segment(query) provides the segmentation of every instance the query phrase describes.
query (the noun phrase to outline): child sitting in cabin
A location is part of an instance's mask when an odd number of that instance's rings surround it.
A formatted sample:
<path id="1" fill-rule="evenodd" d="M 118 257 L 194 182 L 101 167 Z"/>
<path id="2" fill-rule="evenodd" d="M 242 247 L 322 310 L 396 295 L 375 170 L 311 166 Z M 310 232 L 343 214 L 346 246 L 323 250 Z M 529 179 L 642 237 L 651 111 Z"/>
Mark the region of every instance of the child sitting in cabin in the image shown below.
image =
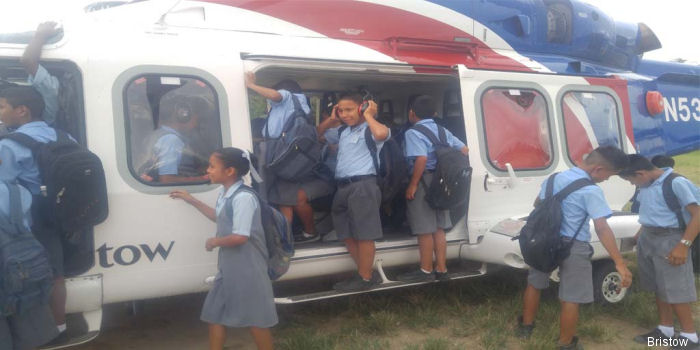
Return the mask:
<path id="1" fill-rule="evenodd" d="M 339 97 L 332 116 L 322 123 L 319 129 L 319 134 L 324 134 L 326 130 L 339 124 L 346 124 L 338 129 L 339 136 L 337 162 L 335 173 L 337 189 L 332 206 L 332 219 L 339 240 L 344 242 L 358 269 L 358 273 L 350 279 L 335 284 L 333 288 L 342 292 L 349 292 L 369 289 L 380 282 L 373 275 L 373 268 L 375 253 L 375 240 L 383 236 L 380 214 L 381 192 L 377 182 L 378 172 L 375 168 L 372 155 L 364 138 L 371 137 L 376 145 L 378 155 L 384 143 L 390 136 L 390 130 L 376 120 L 377 106 L 373 101 L 364 101 L 359 93 L 347 93 Z M 361 115 L 361 106 L 367 102 L 367 109 Z"/>
<path id="2" fill-rule="evenodd" d="M 658 327 L 634 338 L 637 343 L 648 344 L 651 339 L 658 345 L 674 336 L 673 314 L 678 318 L 681 328 L 680 334 L 677 338 L 681 342 L 686 342 L 686 346 L 672 346 L 672 349 L 699 349 L 698 337 L 693 323 L 691 303 L 697 300 L 693 268 L 689 248 L 700 231 L 700 190 L 686 178 L 676 175 L 671 167 L 659 168 L 643 156 L 629 154 L 630 166 L 619 175 L 640 188 L 638 198 L 639 204 L 639 221 L 642 226 L 636 237 L 637 241 L 637 257 L 641 288 L 656 293 L 656 302 L 660 321 Z M 675 202 L 675 211 L 668 205 L 669 201 Z"/>
<path id="3" fill-rule="evenodd" d="M 209 324 L 210 349 L 222 349 L 225 341 L 225 327 L 248 327 L 259 349 L 273 349 L 273 341 L 269 328 L 277 324 L 278 320 L 275 307 L 271 282 L 268 275 L 267 258 L 268 254 L 261 219 L 261 208 L 256 196 L 245 189 L 242 178 L 250 169 L 249 155 L 238 148 L 224 148 L 214 152 L 210 157 L 207 172 L 211 183 L 224 185 L 214 208 L 210 207 L 183 190 L 176 190 L 171 193 L 171 198 L 179 198 L 193 206 L 209 219 L 217 223 L 216 237 L 207 239 L 205 247 L 209 252 L 218 247 L 218 273 L 204 303 L 201 315 L 201 319 Z"/>

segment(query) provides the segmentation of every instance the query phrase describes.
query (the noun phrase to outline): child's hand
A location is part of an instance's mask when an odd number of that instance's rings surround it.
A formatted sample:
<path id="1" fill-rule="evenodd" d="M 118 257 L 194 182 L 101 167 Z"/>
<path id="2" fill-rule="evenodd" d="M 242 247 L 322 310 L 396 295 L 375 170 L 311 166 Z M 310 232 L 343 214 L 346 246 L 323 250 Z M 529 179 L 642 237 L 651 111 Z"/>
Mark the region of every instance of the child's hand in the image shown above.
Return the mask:
<path id="1" fill-rule="evenodd" d="M 417 190 L 417 186 L 409 185 L 407 189 L 406 188 L 406 192 L 405 196 L 407 200 L 412 200 L 415 198 L 415 194 Z"/>
<path id="2" fill-rule="evenodd" d="M 195 199 L 194 198 L 190 193 L 185 190 L 175 190 L 170 193 L 170 198 L 175 199 L 181 199 L 188 203 L 192 203 Z"/>
<path id="3" fill-rule="evenodd" d="M 616 265 L 616 269 L 620 275 L 622 279 L 621 283 L 623 288 L 627 288 L 631 285 L 632 279 L 633 278 L 632 274 L 625 264 L 623 262 L 622 264 Z"/>
<path id="4" fill-rule="evenodd" d="M 245 83 L 247 87 L 250 87 L 256 84 L 256 78 L 255 73 L 249 71 L 245 73 Z"/>
<path id="5" fill-rule="evenodd" d="M 213 238 L 208 238 L 205 244 L 205 247 L 207 251 L 212 251 L 216 246 L 216 237 L 211 237 Z"/>
<path id="6" fill-rule="evenodd" d="M 375 102 L 371 100 L 365 102 L 369 103 L 368 104 L 368 106 L 364 113 L 364 117 L 367 118 L 372 118 L 372 119 L 376 116 L 378 108 L 376 102 Z"/>
<path id="7" fill-rule="evenodd" d="M 57 24 L 58 23 L 49 21 L 50 22 L 44 22 L 40 24 L 39 25 L 36 30 L 35 36 L 40 37 L 46 40 L 46 39 L 50 38 L 59 32 L 59 29 L 57 29 Z"/>

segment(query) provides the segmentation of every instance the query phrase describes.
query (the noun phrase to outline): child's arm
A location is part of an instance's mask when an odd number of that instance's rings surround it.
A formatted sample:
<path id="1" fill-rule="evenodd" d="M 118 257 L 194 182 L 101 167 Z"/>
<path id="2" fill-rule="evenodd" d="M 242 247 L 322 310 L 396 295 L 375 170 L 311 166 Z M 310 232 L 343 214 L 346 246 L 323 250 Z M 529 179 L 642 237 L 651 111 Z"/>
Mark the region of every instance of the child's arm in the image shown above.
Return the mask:
<path id="1" fill-rule="evenodd" d="M 617 270 L 622 277 L 622 286 L 626 288 L 630 286 L 632 281 L 632 274 L 627 267 L 625 262 L 617 246 L 613 232 L 607 222 L 606 216 L 593 220 L 596 233 L 598 236 L 600 241 L 614 262 Z"/>
<path id="2" fill-rule="evenodd" d="M 245 72 L 245 83 L 247 87 L 256 92 L 265 98 L 275 102 L 279 102 L 282 101 L 283 97 L 278 91 L 273 89 L 257 85 L 256 82 L 256 75 L 252 72 Z"/>
<path id="3" fill-rule="evenodd" d="M 231 247 L 238 246 L 244 244 L 248 241 L 248 237 L 243 235 L 232 234 L 222 237 L 214 237 L 207 239 L 206 244 L 206 250 L 209 251 L 213 250 L 213 248 L 218 247 Z"/>
<path id="4" fill-rule="evenodd" d="M 467 145 L 463 146 L 460 150 L 464 155 L 468 155 L 469 150 L 467 146 L 465 146 Z"/>
<path id="5" fill-rule="evenodd" d="M 365 110 L 364 115 L 366 122 L 367 122 L 374 139 L 374 140 L 379 141 L 384 141 L 390 136 L 390 132 L 389 128 L 375 119 L 377 112 L 377 104 L 373 101 L 368 101 L 369 107 Z"/>
<path id="6" fill-rule="evenodd" d="M 198 210 L 205 216 L 211 220 L 211 221 L 216 222 L 216 213 L 215 209 L 207 205 L 200 201 L 195 198 L 185 190 L 175 190 L 170 193 L 170 197 L 174 199 L 182 199 L 187 203 L 193 206 Z"/>
<path id="7" fill-rule="evenodd" d="M 427 156 L 419 156 L 415 158 L 413 170 L 409 185 L 406 191 L 406 200 L 413 200 L 415 197 L 415 193 L 417 190 L 418 184 L 424 172 L 427 162 Z"/>
<path id="8" fill-rule="evenodd" d="M 700 231 L 700 206 L 694 202 L 686 206 L 686 210 L 691 214 L 691 219 L 687 226 L 684 234 L 681 240 L 686 240 L 692 242 L 694 241 Z M 673 265 L 680 265 L 686 262 L 689 247 L 679 242 L 670 253 L 667 260 Z"/>
<path id="9" fill-rule="evenodd" d="M 26 47 L 21 60 L 22 65 L 25 67 L 25 71 L 32 76 L 36 75 L 43 46 L 46 42 L 50 38 L 58 32 L 56 28 L 57 24 L 54 22 L 44 22 L 39 25 L 34 36 Z"/>

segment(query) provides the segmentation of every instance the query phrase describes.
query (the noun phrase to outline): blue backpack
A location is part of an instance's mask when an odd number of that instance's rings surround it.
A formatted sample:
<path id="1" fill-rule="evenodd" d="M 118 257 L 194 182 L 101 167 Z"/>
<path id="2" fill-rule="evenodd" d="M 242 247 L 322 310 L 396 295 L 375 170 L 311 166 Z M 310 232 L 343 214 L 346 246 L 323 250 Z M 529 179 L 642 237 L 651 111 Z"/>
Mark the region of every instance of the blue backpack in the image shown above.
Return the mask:
<path id="1" fill-rule="evenodd" d="M 27 191 L 15 182 L 7 182 L 1 181 L 0 186 L 6 186 L 9 194 L 6 198 L 0 198 L 3 201 L 9 201 L 10 215 L 0 213 L 0 313 L 5 316 L 23 313 L 37 305 L 47 302 L 52 284 L 52 274 L 51 269 L 46 251 L 24 224 L 25 216 L 23 209 L 20 191 Z"/>
<path id="2" fill-rule="evenodd" d="M 240 192 L 247 192 L 253 194 L 257 199 L 260 205 L 261 213 L 261 220 L 265 237 L 266 249 L 268 253 L 268 257 L 267 261 L 269 278 L 272 280 L 278 280 L 282 275 L 288 271 L 291 260 L 294 254 L 294 241 L 291 227 L 282 213 L 262 200 L 255 190 L 245 185 L 241 185 L 234 194 L 234 196 Z M 227 201 L 225 210 L 229 211 L 233 210 L 231 201 Z M 262 247 L 255 244 L 254 241 L 250 241 L 260 252 L 264 255 Z"/>

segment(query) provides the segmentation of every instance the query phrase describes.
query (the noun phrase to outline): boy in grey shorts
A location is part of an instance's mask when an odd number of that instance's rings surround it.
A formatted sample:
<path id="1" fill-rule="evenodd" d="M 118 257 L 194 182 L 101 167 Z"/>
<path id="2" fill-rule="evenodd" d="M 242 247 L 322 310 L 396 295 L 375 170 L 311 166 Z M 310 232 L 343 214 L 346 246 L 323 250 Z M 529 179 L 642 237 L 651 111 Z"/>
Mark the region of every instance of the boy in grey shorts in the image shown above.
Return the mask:
<path id="1" fill-rule="evenodd" d="M 557 349 L 578 349 L 582 347 L 575 336 L 580 304 L 593 302 L 593 290 L 591 258 L 593 250 L 589 243 L 591 237 L 588 219 L 593 219 L 595 229 L 600 241 L 609 254 L 622 278 L 622 287 L 628 287 L 631 283 L 632 276 L 617 247 L 614 235 L 606 220 L 611 216 L 612 212 L 605 200 L 601 187 L 590 185 L 573 192 L 562 201 L 562 221 L 560 235 L 572 239 L 580 225 L 580 231 L 571 248 L 570 255 L 559 266 L 560 279 L 559 294 L 561 305 L 560 334 Z M 554 193 L 559 192 L 572 182 L 582 178 L 587 178 L 596 183 L 603 182 L 627 166 L 627 156 L 619 149 L 609 146 L 594 149 L 579 166 L 560 173 L 554 179 Z M 517 335 L 523 339 L 530 336 L 534 327 L 534 320 L 539 304 L 541 290 L 548 287 L 549 274 L 531 268 L 528 277 L 528 284 L 524 294 L 523 314 L 519 320 Z M 536 204 L 544 198 L 547 180 L 542 185 Z"/>
<path id="2" fill-rule="evenodd" d="M 368 106 L 361 115 L 361 107 L 364 101 L 358 93 L 347 93 L 340 97 L 331 116 L 319 126 L 319 134 L 324 134 L 327 129 L 339 125 L 341 120 L 346 126 L 339 128 L 338 152 L 335 173 L 336 183 L 338 187 L 332 203 L 332 220 L 339 239 L 344 242 L 358 269 L 358 274 L 347 280 L 337 283 L 333 288 L 339 291 L 346 292 L 365 290 L 379 283 L 372 277 L 375 252 L 375 239 L 382 238 L 382 231 L 379 208 L 381 203 L 381 192 L 376 180 L 377 171 L 374 167 L 372 155 L 366 144 L 365 137 L 371 137 L 379 153 L 384 143 L 390 136 L 390 129 L 376 121 L 377 105 L 372 101 L 367 101 Z M 369 128 L 369 135 L 365 132 Z"/>
<path id="3" fill-rule="evenodd" d="M 411 171 L 410 182 L 405 194 L 407 202 L 407 216 L 412 233 L 418 237 L 420 260 L 420 268 L 414 271 L 399 275 L 398 280 L 406 282 L 416 282 L 448 279 L 446 263 L 446 251 L 447 247 L 445 230 L 452 227 L 449 210 L 436 210 L 430 207 L 425 199 L 426 191 L 426 184 L 431 184 L 433 173 L 437 166 L 437 159 L 435 148 L 430 139 L 417 130 L 409 129 L 405 135 L 405 146 L 404 153 L 409 163 Z M 421 126 L 434 133 L 438 138 L 438 126 L 433 119 L 436 115 L 436 104 L 433 98 L 427 95 L 422 95 L 415 98 L 409 110 L 409 120 L 411 124 Z M 445 141 L 453 148 L 461 150 L 466 156 L 468 148 L 447 130 L 445 130 Z M 433 253 L 435 257 L 435 266 L 433 266 Z"/>
<path id="4" fill-rule="evenodd" d="M 694 281 L 693 267 L 688 249 L 700 231 L 700 192 L 694 184 L 684 177 L 672 177 L 673 168 L 657 168 L 647 159 L 639 155 L 629 155 L 630 166 L 619 175 L 640 188 L 638 198 L 639 204 L 639 222 L 642 226 L 637 235 L 637 256 L 641 288 L 656 293 L 656 301 L 660 324 L 654 329 L 633 339 L 637 342 L 648 345 L 651 340 L 660 345 L 665 339 L 667 344 L 672 344 L 672 349 L 699 349 L 698 337 L 693 323 L 691 303 L 698 299 Z M 679 213 L 675 213 L 665 202 L 663 186 L 669 180 L 671 185 L 666 189 L 673 192 L 679 205 Z M 681 326 L 681 331 L 675 342 L 667 342 L 674 336 L 673 319 L 674 313 L 678 319 Z"/>

